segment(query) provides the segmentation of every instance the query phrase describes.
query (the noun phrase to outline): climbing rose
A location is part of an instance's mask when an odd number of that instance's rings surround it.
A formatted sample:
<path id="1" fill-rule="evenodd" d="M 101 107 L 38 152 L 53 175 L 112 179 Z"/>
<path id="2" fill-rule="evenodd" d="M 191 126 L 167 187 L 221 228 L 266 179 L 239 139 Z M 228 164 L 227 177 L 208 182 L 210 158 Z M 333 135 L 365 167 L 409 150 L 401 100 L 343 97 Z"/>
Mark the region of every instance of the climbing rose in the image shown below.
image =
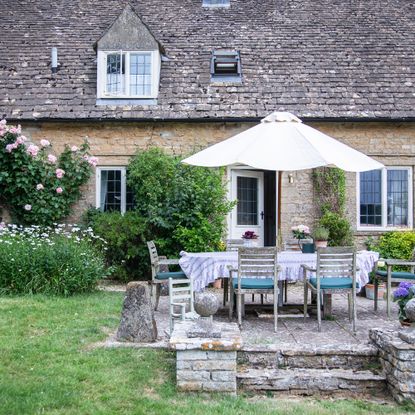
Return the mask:
<path id="1" fill-rule="evenodd" d="M 50 146 L 50 142 L 48 140 L 44 139 L 43 138 L 40 142 L 41 146 L 44 147 Z"/>
<path id="2" fill-rule="evenodd" d="M 33 157 L 37 156 L 39 149 L 40 148 L 35 145 L 30 145 L 27 149 L 27 153 L 31 155 Z"/>
<path id="3" fill-rule="evenodd" d="M 64 170 L 58 168 L 57 170 L 56 168 L 55 174 L 56 172 L 56 177 L 60 179 L 64 176 L 65 172 Z"/>
<path id="4" fill-rule="evenodd" d="M 78 151 L 80 149 L 76 146 L 74 144 L 71 148 L 71 151 L 74 152 Z"/>
<path id="5" fill-rule="evenodd" d="M 27 211 L 31 211 L 32 207 L 30 204 L 26 204 L 24 207 L 25 210 Z"/>
<path id="6" fill-rule="evenodd" d="M 48 161 L 53 164 L 56 163 L 57 159 L 54 155 L 50 154 L 48 156 Z"/>
<path id="7" fill-rule="evenodd" d="M 96 166 L 98 162 L 98 158 L 96 157 L 92 157 L 94 156 L 88 158 L 88 163 L 93 166 L 95 167 Z"/>
<path id="8" fill-rule="evenodd" d="M 59 186 L 56 190 L 56 193 L 61 194 L 63 191 L 64 190 L 60 187 Z"/>
<path id="9" fill-rule="evenodd" d="M 39 190 L 43 190 L 44 188 L 43 184 L 37 184 L 36 189 Z"/>

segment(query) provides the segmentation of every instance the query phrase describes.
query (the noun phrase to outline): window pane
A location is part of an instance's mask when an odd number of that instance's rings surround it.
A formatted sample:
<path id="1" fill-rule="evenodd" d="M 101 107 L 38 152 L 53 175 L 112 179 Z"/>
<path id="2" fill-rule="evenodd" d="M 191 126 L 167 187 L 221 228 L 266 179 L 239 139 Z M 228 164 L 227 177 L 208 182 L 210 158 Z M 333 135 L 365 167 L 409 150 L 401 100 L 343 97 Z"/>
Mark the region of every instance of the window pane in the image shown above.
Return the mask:
<path id="1" fill-rule="evenodd" d="M 237 177 L 237 197 L 238 201 L 237 206 L 237 225 L 258 225 L 258 179 L 254 178 L 246 177 Z"/>
<path id="2" fill-rule="evenodd" d="M 125 54 L 116 54 L 107 54 L 107 63 L 106 86 L 106 92 L 113 94 L 121 94 L 124 92 L 125 76 Z"/>
<path id="3" fill-rule="evenodd" d="M 408 170 L 387 170 L 387 224 L 393 226 L 408 226 Z"/>
<path id="4" fill-rule="evenodd" d="M 100 209 L 103 211 L 121 211 L 121 170 L 101 170 L 101 180 Z"/>
<path id="5" fill-rule="evenodd" d="M 130 95 L 146 96 L 150 96 L 151 94 L 152 77 L 151 76 L 151 54 L 148 53 L 144 54 L 130 54 Z"/>
<path id="6" fill-rule="evenodd" d="M 381 214 L 382 210 L 381 205 L 382 201 L 381 186 L 381 181 L 382 175 L 381 170 L 374 170 L 372 171 L 360 173 L 360 225 L 381 225 L 382 221 Z"/>

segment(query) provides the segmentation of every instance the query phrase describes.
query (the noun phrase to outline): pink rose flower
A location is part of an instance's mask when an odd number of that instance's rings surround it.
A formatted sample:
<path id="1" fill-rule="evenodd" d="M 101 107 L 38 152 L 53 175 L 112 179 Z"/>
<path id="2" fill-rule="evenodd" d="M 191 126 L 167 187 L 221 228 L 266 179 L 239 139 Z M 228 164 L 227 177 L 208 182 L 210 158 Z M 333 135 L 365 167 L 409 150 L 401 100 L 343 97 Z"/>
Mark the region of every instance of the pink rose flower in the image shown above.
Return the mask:
<path id="1" fill-rule="evenodd" d="M 41 146 L 44 147 L 50 146 L 50 142 L 48 140 L 44 139 L 43 138 L 40 142 Z"/>
<path id="2" fill-rule="evenodd" d="M 2 119 L 1 121 L 0 119 L 0 126 L 5 126 L 7 123 L 6 119 Z"/>
<path id="3" fill-rule="evenodd" d="M 24 207 L 25 210 L 27 211 L 31 211 L 32 207 L 30 204 L 26 204 Z"/>
<path id="4" fill-rule="evenodd" d="M 49 154 L 47 158 L 49 163 L 53 164 L 56 163 L 57 159 L 54 155 L 50 154 Z"/>
<path id="5" fill-rule="evenodd" d="M 16 127 L 11 127 L 9 128 L 9 132 L 13 134 L 20 134 L 21 132 L 21 126 L 19 125 Z"/>
<path id="6" fill-rule="evenodd" d="M 32 145 L 29 146 L 26 151 L 28 151 L 26 152 L 32 156 L 32 157 L 36 157 L 39 151 L 39 147 L 36 147 L 38 146 L 32 144 Z"/>
<path id="7" fill-rule="evenodd" d="M 92 157 L 94 156 L 90 157 L 89 156 L 88 163 L 91 165 L 95 167 L 98 163 L 98 158 L 96 157 Z"/>
<path id="8" fill-rule="evenodd" d="M 74 144 L 71 148 L 71 151 L 74 152 L 78 151 L 80 149 L 76 146 Z"/>
<path id="9" fill-rule="evenodd" d="M 13 152 L 11 151 L 17 147 L 13 144 L 15 143 L 6 145 L 6 151 L 10 153 Z"/>
<path id="10" fill-rule="evenodd" d="M 21 136 L 16 139 L 16 143 L 19 145 L 24 143 L 25 141 L 25 137 L 23 136 Z"/>
<path id="11" fill-rule="evenodd" d="M 43 190 L 44 188 L 43 184 L 37 184 L 36 188 L 39 192 L 39 190 Z"/>
<path id="12" fill-rule="evenodd" d="M 56 177 L 60 179 L 65 175 L 65 171 L 61 169 L 57 168 L 59 169 L 56 169 L 55 174 L 56 172 Z"/>
<path id="13" fill-rule="evenodd" d="M 56 190 L 56 193 L 61 194 L 63 191 L 62 187 L 58 187 Z"/>

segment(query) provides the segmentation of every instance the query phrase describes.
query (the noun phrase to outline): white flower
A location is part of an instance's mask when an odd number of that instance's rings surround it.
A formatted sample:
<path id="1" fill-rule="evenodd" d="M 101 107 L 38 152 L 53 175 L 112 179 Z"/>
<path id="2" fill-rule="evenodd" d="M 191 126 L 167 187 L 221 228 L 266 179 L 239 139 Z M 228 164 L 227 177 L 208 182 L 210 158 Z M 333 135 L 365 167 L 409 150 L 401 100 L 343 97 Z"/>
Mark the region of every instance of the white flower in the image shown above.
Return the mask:
<path id="1" fill-rule="evenodd" d="M 50 146 L 50 142 L 48 140 L 44 139 L 43 138 L 40 142 L 41 146 L 44 147 Z"/>
<path id="2" fill-rule="evenodd" d="M 27 211 L 31 211 L 32 207 L 32 205 L 28 204 L 27 203 L 24 207 L 25 210 Z"/>

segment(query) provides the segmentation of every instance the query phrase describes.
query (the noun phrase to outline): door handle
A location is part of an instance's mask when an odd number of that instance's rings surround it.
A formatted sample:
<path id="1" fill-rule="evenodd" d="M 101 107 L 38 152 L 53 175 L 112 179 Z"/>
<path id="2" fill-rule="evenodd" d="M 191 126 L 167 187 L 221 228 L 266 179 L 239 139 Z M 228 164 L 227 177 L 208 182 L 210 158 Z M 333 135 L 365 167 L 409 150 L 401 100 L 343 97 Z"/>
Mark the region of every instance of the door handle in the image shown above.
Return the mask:
<path id="1" fill-rule="evenodd" d="M 264 218 L 264 213 L 262 210 L 260 214 L 261 216 L 262 221 Z"/>

